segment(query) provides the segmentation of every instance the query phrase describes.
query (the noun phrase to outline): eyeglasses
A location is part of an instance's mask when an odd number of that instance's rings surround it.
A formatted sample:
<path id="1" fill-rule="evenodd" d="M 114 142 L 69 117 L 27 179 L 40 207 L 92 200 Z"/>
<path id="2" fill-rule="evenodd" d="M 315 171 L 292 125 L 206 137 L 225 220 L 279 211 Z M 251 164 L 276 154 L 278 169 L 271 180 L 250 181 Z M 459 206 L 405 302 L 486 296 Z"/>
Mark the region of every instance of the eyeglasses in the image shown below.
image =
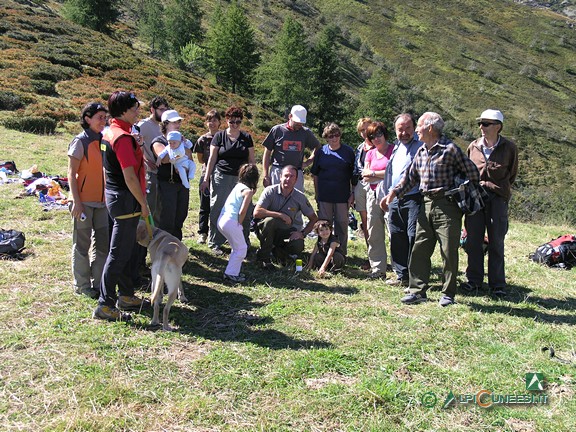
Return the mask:
<path id="1" fill-rule="evenodd" d="M 373 139 L 379 138 L 384 136 L 384 133 L 382 132 L 377 132 L 377 133 L 370 135 L 368 135 L 368 138 L 371 140 L 375 140 Z"/>
<path id="2" fill-rule="evenodd" d="M 329 134 L 331 135 L 327 135 L 326 138 L 329 139 L 337 138 L 341 136 L 340 134 Z"/>
<path id="3" fill-rule="evenodd" d="M 494 125 L 498 124 L 496 123 L 482 122 L 478 122 L 478 126 L 488 127 Z"/>
<path id="4" fill-rule="evenodd" d="M 228 120 L 228 123 L 231 124 L 238 125 L 242 123 L 242 120 Z"/>

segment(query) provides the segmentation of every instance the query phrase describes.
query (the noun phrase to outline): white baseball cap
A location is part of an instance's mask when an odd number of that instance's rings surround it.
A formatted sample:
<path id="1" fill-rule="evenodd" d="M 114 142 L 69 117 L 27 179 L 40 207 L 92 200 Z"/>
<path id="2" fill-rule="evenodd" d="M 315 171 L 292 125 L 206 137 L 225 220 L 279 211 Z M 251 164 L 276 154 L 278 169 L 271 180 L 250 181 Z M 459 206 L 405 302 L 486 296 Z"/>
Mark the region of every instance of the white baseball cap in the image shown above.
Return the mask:
<path id="1" fill-rule="evenodd" d="M 294 105 L 291 110 L 291 117 L 294 122 L 306 124 L 307 111 L 303 106 L 299 105 Z"/>
<path id="2" fill-rule="evenodd" d="M 167 110 L 166 112 L 165 110 L 161 117 L 161 121 L 164 122 L 166 121 L 173 122 L 177 121 L 182 120 L 182 116 L 181 118 L 176 110 Z"/>
<path id="3" fill-rule="evenodd" d="M 477 121 L 486 120 L 494 120 L 503 123 L 504 117 L 502 113 L 498 110 L 491 109 L 487 109 L 481 113 L 481 116 L 476 119 Z"/>

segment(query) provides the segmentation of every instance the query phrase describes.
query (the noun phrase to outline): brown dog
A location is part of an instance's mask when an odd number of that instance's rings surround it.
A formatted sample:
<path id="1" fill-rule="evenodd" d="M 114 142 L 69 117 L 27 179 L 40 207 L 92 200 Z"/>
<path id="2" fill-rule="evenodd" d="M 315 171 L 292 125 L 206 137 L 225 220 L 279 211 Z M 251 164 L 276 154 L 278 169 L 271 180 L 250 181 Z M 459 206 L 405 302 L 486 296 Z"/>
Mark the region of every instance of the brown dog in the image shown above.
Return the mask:
<path id="1" fill-rule="evenodd" d="M 151 300 L 154 306 L 153 315 L 151 325 L 159 325 L 159 308 L 162 301 L 164 282 L 168 289 L 168 299 L 165 307 L 163 311 L 163 329 L 170 332 L 172 329 L 169 324 L 168 317 L 170 309 L 177 295 L 182 303 L 187 301 L 183 291 L 181 282 L 182 268 L 188 257 L 188 250 L 186 246 L 175 237 L 167 232 L 157 228 L 153 228 L 153 236 L 150 240 L 146 225 L 144 221 L 140 221 L 137 230 L 137 242 L 149 249 L 152 265 L 152 295 Z"/>

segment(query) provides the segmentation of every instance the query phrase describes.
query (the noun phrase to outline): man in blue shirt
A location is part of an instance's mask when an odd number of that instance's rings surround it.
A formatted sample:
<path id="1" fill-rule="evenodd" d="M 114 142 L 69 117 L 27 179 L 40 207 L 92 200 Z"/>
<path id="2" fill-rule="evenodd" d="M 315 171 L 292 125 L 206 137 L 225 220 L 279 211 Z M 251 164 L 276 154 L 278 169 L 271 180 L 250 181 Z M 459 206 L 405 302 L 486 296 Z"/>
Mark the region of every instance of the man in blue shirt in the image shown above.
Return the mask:
<path id="1" fill-rule="evenodd" d="M 385 284 L 396 286 L 408 286 L 409 277 L 408 270 L 408 264 L 416 233 L 416 227 L 418 215 L 422 199 L 418 184 L 401 199 L 395 198 L 388 207 L 388 226 L 390 234 L 390 243 L 392 266 L 396 276 L 388 279 Z M 404 113 L 397 116 L 394 121 L 394 125 L 397 137 L 392 155 L 386 169 L 384 180 L 377 189 L 377 195 L 382 207 L 385 195 L 399 183 L 405 172 L 410 166 L 415 155 L 422 143 L 415 134 L 416 121 L 410 114 Z"/>

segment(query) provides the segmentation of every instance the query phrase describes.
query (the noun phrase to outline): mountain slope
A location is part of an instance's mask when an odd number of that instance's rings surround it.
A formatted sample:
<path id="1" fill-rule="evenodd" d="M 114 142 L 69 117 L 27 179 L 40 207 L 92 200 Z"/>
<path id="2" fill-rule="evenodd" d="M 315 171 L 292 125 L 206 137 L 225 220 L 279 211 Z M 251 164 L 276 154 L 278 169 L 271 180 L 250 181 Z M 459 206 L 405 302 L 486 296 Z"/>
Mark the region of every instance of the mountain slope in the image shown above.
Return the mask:
<path id="1" fill-rule="evenodd" d="M 400 95 L 396 110 L 410 109 L 417 114 L 436 109 L 447 121 L 447 133 L 463 147 L 479 134 L 474 119 L 487 107 L 502 109 L 506 118 L 504 134 L 517 142 L 521 150 L 521 165 L 513 211 L 516 218 L 539 219 L 551 208 L 560 219 L 576 222 L 576 210 L 571 204 L 576 198 L 576 189 L 572 180 L 576 163 L 576 127 L 573 120 L 576 109 L 576 36 L 573 20 L 548 10 L 532 8 L 509 1 L 461 0 L 396 2 L 377 0 L 252 0 L 241 2 L 251 19 L 263 51 L 269 49 L 286 16 L 291 14 L 302 23 L 310 36 L 327 24 L 339 27 L 338 45 L 348 94 L 354 97 L 374 71 L 383 71 Z M 88 99 L 102 99 L 116 88 L 132 88 L 143 101 L 156 94 L 164 94 L 186 115 L 188 128 L 193 134 L 202 131 L 202 115 L 211 107 L 222 108 L 234 102 L 244 106 L 250 117 L 246 127 L 259 139 L 279 118 L 252 101 L 229 94 L 195 75 L 183 72 L 164 62 L 154 60 L 124 43 L 66 22 L 50 9 L 25 0 L 5 0 L 6 7 L 0 11 L 0 119 L 21 115 L 41 115 L 55 118 L 65 127 L 75 121 L 80 106 Z M 128 20 L 115 26 L 115 37 L 130 41 L 134 31 L 133 22 Z M 205 2 L 203 6 L 207 26 L 215 2 Z M 20 111 L 6 111 L 6 100 L 20 102 Z M 346 119 L 345 126 L 351 130 L 354 119 Z"/>

